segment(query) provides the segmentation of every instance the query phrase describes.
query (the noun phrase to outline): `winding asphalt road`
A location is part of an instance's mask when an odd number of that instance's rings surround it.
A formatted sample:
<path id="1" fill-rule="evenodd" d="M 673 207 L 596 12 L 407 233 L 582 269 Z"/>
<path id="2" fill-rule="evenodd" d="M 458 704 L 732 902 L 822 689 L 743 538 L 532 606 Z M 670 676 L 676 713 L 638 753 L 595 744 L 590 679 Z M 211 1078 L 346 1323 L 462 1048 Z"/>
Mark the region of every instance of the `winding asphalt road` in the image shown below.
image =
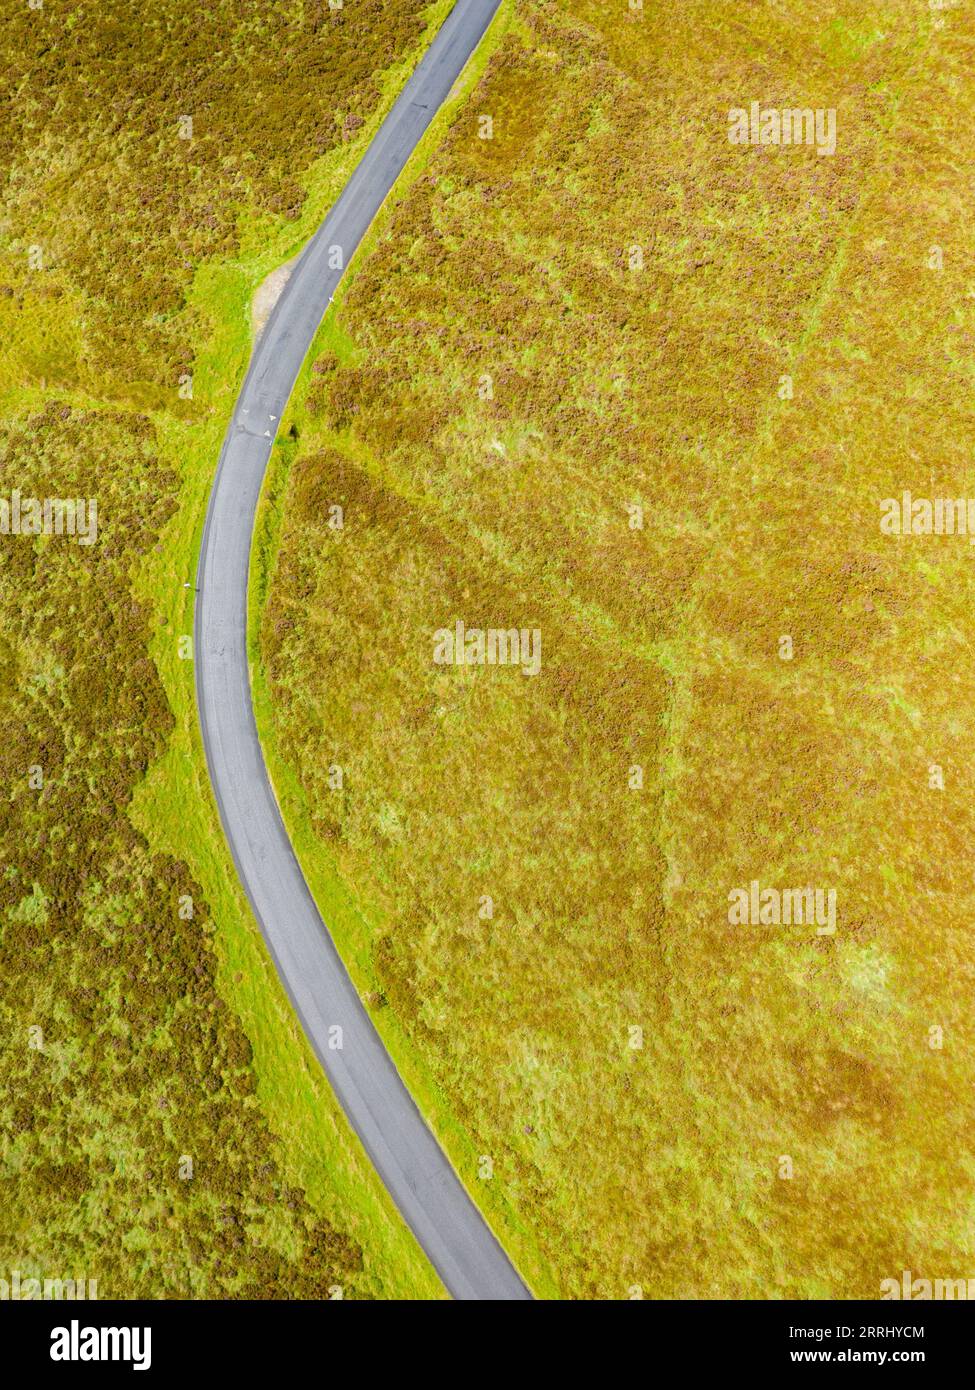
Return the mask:
<path id="1" fill-rule="evenodd" d="M 348 262 L 415 147 L 487 29 L 500 0 L 459 0 L 383 123 L 331 212 L 302 254 L 259 339 L 224 442 L 210 499 L 199 560 L 195 629 L 197 701 L 211 781 L 236 867 L 283 983 L 339 1101 L 393 1199 L 449 1291 L 457 1299 L 522 1300 L 531 1297 L 422 1118 L 366 1012 L 315 905 L 288 838 L 267 775 L 252 709 L 246 639 L 248 566 L 256 508 L 274 436 L 303 361 L 343 273 L 331 248 L 342 247 L 341 265 Z M 333 1048 L 336 1026 L 341 1029 L 342 1049 Z"/>

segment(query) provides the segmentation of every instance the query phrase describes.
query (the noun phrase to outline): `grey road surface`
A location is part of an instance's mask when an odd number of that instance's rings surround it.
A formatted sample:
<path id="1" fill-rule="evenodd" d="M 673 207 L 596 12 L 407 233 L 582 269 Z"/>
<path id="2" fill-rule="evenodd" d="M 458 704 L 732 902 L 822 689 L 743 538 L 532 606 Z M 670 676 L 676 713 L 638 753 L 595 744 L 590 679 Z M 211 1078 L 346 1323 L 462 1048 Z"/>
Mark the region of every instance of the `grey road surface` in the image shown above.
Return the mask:
<path id="1" fill-rule="evenodd" d="M 357 994 L 306 885 L 271 790 L 253 715 L 246 644 L 246 610 L 249 556 L 258 499 L 273 440 L 300 368 L 341 276 L 335 246 L 345 266 L 488 26 L 500 0 L 459 0 L 382 125 L 328 217 L 303 252 L 257 344 L 222 449 L 206 520 L 199 563 L 195 627 L 197 701 L 210 776 L 226 836 L 240 877 L 284 985 L 338 1099 L 386 1187 L 452 1296 L 459 1299 L 526 1299 L 531 1296 L 481 1216 L 413 1102 Z M 342 1048 L 331 1046 L 341 1028 Z"/>

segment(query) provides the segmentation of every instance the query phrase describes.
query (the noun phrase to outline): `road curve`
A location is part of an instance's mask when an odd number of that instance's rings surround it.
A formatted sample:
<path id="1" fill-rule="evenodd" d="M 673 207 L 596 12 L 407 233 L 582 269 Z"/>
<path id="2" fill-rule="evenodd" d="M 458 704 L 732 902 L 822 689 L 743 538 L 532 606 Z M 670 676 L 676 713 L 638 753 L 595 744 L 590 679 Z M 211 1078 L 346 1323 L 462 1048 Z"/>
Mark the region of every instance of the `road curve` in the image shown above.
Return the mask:
<path id="1" fill-rule="evenodd" d="M 425 1123 L 372 1024 L 313 901 L 284 826 L 267 775 L 252 708 L 246 638 L 248 568 L 256 508 L 274 436 L 303 361 L 342 274 L 331 248 L 342 247 L 342 265 L 346 265 L 415 147 L 486 30 L 501 0 L 459 0 L 367 149 L 331 212 L 304 250 L 257 343 L 223 446 L 209 503 L 199 559 L 195 625 L 195 664 L 198 709 L 209 771 L 222 823 L 239 875 L 279 973 L 307 1035 L 344 1110 L 390 1194 L 452 1296 L 459 1299 L 523 1300 L 531 1297 Z M 342 1029 L 342 1050 L 329 1047 L 336 1025 Z"/>

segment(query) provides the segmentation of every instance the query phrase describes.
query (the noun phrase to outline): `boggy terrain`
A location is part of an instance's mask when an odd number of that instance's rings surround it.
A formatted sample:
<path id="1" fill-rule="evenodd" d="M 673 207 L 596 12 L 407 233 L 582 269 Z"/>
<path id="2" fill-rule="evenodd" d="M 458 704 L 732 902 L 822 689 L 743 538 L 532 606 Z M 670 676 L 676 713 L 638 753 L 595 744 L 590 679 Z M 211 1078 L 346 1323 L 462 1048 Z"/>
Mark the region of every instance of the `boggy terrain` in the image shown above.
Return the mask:
<path id="1" fill-rule="evenodd" d="M 909 0 L 670 6 L 522 0 L 476 91 L 357 267 L 308 375 L 268 497 L 269 591 L 261 626 L 267 693 L 261 717 L 278 785 L 307 868 L 376 1017 L 465 1176 L 517 1246 L 525 1273 L 571 1297 L 879 1297 L 884 1278 L 964 1276 L 970 1265 L 973 977 L 972 554 L 967 537 L 884 531 L 885 498 L 972 496 L 975 257 L 967 225 L 975 115 L 967 73 L 975 30 L 964 6 L 935 11 Z M 540 670 L 488 659 L 487 635 L 539 631 Z M 813 141 L 784 143 L 781 116 L 745 141 L 752 106 L 809 113 Z M 437 659 L 444 632 L 474 632 L 467 661 Z"/>

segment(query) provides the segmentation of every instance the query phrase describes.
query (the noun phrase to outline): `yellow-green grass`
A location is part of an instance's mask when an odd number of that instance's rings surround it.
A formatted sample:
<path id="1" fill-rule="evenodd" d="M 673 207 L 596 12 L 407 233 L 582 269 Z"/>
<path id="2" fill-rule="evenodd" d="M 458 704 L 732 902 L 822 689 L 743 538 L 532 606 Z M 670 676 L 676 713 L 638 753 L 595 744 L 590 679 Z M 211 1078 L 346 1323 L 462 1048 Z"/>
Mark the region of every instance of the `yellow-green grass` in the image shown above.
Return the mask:
<path id="1" fill-rule="evenodd" d="M 167 380 L 130 380 L 134 359 L 125 361 L 123 327 L 116 346 L 88 336 L 104 329 L 104 322 L 89 320 L 94 301 L 73 281 L 71 254 L 53 257 L 40 274 L 24 274 L 22 258 L 32 192 L 24 179 L 18 197 L 16 238 L 7 248 L 7 267 L 18 292 L 13 301 L 0 300 L 0 312 L 11 315 L 0 376 L 2 413 L 9 422 L 24 417 L 51 396 L 77 410 L 138 409 L 150 420 L 159 457 L 176 471 L 178 502 L 154 545 L 134 567 L 131 581 L 155 629 L 151 649 L 173 718 L 165 754 L 153 762 L 130 804 L 130 814 L 152 850 L 177 856 L 202 888 L 215 933 L 219 987 L 250 1039 L 260 1107 L 270 1126 L 275 1160 L 288 1187 L 302 1191 L 315 1212 L 329 1220 L 361 1250 L 362 1270 L 345 1282 L 345 1296 L 443 1297 L 442 1286 L 404 1225 L 341 1114 L 286 1000 L 236 880 L 212 801 L 197 729 L 192 662 L 179 657 L 179 638 L 192 634 L 195 565 L 206 502 L 227 420 L 249 356 L 249 308 L 253 291 L 267 273 L 298 251 L 333 202 L 413 65 L 450 8 L 447 0 L 426 7 L 422 34 L 381 75 L 378 100 L 350 138 L 298 173 L 305 196 L 291 217 L 238 214 L 233 254 L 200 260 L 179 313 L 182 361 L 192 368 L 192 399 L 179 399 L 173 374 Z"/>
<path id="2" fill-rule="evenodd" d="M 872 1297 L 903 1268 L 962 1276 L 972 1256 L 970 1165 L 959 1142 L 971 1104 L 969 811 L 971 806 L 968 542 L 883 537 L 878 503 L 892 494 L 970 496 L 973 260 L 962 229 L 973 116 L 962 78 L 972 39 L 970 16 L 951 10 L 943 27 L 911 3 L 727 8 L 704 2 L 665 12 L 567 3 L 519 6 L 476 91 L 356 266 L 288 423 L 298 437 L 277 454 L 257 548 L 264 673 L 255 683 L 265 753 L 304 868 L 390 1046 L 475 1192 L 477 1154 L 494 1158 L 488 1212 L 538 1291 L 580 1296 Z M 837 108 L 838 154 L 731 147 L 726 113 L 751 102 Z M 542 628 L 543 673 L 435 667 L 432 633 L 461 616 L 469 625 Z M 766 885 L 836 888 L 837 934 L 728 922 L 728 892 L 756 878 Z M 477 139 L 482 113 L 494 116 L 494 141 Z M 346 508 L 342 533 L 326 525 L 333 504 Z M 943 248 L 945 270 L 927 268 L 933 243 Z"/>

